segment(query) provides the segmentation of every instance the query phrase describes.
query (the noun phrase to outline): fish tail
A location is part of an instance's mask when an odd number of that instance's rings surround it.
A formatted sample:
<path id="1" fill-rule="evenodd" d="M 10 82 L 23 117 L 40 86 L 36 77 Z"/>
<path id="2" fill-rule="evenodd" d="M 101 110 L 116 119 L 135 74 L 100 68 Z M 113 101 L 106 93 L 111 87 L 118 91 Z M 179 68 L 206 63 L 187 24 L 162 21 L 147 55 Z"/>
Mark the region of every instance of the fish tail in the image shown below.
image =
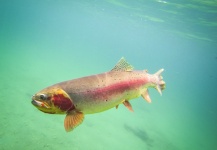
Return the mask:
<path id="1" fill-rule="evenodd" d="M 154 87 L 160 94 L 161 96 L 162 94 L 162 90 L 166 89 L 165 88 L 165 81 L 163 81 L 163 79 L 162 75 L 161 75 L 164 70 L 165 69 L 160 69 L 160 70 L 155 73 L 156 74 L 150 75 L 149 82 L 151 83 L 149 87 Z M 151 103 L 151 99 L 149 95 L 148 89 L 144 89 L 146 90 L 140 95 L 149 103 Z M 148 71 L 146 70 L 145 70 L 146 72 Z"/>
<path id="2" fill-rule="evenodd" d="M 161 75 L 164 70 L 165 69 L 161 69 L 154 74 L 156 80 L 155 81 L 155 87 L 154 87 L 160 94 L 161 96 L 162 94 L 162 90 L 164 90 L 166 86 L 166 84 L 164 80 L 163 79 L 162 75 Z"/>

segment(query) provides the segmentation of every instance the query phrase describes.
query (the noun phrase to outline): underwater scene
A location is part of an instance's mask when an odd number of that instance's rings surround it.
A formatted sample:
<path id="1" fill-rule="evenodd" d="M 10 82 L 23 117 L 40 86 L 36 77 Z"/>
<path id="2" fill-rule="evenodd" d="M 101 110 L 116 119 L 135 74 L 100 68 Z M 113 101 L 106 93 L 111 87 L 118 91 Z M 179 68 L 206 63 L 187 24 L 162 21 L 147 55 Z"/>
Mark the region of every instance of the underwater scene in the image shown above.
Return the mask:
<path id="1" fill-rule="evenodd" d="M 16 149 L 29 150 L 137 150 L 213 150 L 217 149 L 217 19 L 217 1 L 212 0 L 97 0 L 18 0 L 0 0 L 0 150 L 12 150 Z M 108 87 L 108 80 L 104 83 L 106 88 L 97 93 L 111 98 L 107 101 L 98 103 L 98 95 L 82 99 L 82 93 L 77 103 L 71 104 L 72 95 L 63 88 L 56 92 L 62 93 L 64 101 L 70 102 L 70 108 L 64 110 L 58 105 L 62 104 L 62 99 L 56 104 L 41 101 L 46 99 L 46 95 L 37 95 L 37 93 L 47 87 L 60 82 L 92 75 L 115 72 L 113 79 L 125 80 L 126 76 L 122 73 L 132 73 L 138 70 L 144 74 L 142 79 L 147 80 L 142 89 L 133 88 L 145 92 L 133 97 L 134 92 L 120 91 L 121 84 L 114 88 Z M 82 86 L 82 90 L 94 85 L 93 80 L 79 80 L 76 84 L 69 83 L 76 89 Z M 129 94 L 129 103 L 126 98 L 117 104 L 109 100 L 117 99 L 117 92 Z M 159 84 L 155 84 L 148 80 L 151 75 L 155 75 L 162 68 L 159 77 Z M 44 110 L 55 106 L 60 114 Z M 89 114 L 95 108 L 103 112 Z M 130 82 L 126 81 L 129 88 L 134 86 L 130 78 Z M 81 104 L 85 109 L 85 113 L 77 105 Z M 72 129 L 71 125 L 78 122 L 77 127 Z M 71 118 L 75 119 L 67 124 L 66 120 Z M 122 59 L 122 65 L 117 65 Z M 34 100 L 40 97 L 40 101 Z M 69 106 L 64 104 L 64 108 Z M 73 91 L 72 87 L 68 88 Z M 99 76 L 95 79 L 99 80 Z"/>

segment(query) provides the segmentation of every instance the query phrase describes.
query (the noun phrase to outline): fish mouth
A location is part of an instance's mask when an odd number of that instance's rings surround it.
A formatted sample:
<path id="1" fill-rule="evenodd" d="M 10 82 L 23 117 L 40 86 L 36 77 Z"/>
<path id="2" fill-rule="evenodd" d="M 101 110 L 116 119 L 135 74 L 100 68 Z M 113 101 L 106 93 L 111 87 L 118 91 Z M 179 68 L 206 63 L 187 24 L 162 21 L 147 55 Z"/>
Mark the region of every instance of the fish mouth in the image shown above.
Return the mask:
<path id="1" fill-rule="evenodd" d="M 49 105 L 45 103 L 37 100 L 32 100 L 31 103 L 35 106 L 39 108 L 41 107 L 46 108 L 51 108 L 48 106 Z"/>
<path id="2" fill-rule="evenodd" d="M 57 109 L 54 109 L 51 107 L 45 102 L 40 101 L 36 100 L 33 99 L 31 102 L 37 109 L 45 113 L 54 114 L 59 113 L 57 114 L 62 114 L 66 112 L 61 112 Z"/>
<path id="3" fill-rule="evenodd" d="M 32 100 L 31 103 L 35 106 L 39 106 L 39 104 L 36 100 Z"/>

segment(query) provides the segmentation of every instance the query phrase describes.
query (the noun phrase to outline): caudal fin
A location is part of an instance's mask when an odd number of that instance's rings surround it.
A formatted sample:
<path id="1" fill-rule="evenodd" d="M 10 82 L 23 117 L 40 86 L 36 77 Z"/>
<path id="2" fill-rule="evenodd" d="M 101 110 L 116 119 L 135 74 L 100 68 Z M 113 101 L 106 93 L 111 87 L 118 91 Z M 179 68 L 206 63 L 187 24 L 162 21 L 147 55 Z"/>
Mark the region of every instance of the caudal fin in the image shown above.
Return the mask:
<path id="1" fill-rule="evenodd" d="M 149 81 L 150 83 L 149 87 L 154 87 L 160 94 L 161 96 L 162 94 L 162 90 L 166 89 L 165 88 L 165 81 L 163 81 L 163 77 L 161 75 L 164 70 L 165 69 L 160 69 L 160 70 L 155 73 L 156 74 L 150 75 L 150 81 Z M 151 99 L 149 95 L 148 88 L 140 95 L 149 103 L 151 103 Z"/>
<path id="2" fill-rule="evenodd" d="M 165 82 L 164 80 L 163 82 L 163 78 L 162 75 L 161 75 L 164 70 L 165 69 L 161 69 L 154 74 L 155 78 L 156 80 L 157 78 L 155 85 L 156 83 L 155 87 L 160 94 L 161 96 L 162 94 L 162 90 L 164 90 L 166 85 Z"/>

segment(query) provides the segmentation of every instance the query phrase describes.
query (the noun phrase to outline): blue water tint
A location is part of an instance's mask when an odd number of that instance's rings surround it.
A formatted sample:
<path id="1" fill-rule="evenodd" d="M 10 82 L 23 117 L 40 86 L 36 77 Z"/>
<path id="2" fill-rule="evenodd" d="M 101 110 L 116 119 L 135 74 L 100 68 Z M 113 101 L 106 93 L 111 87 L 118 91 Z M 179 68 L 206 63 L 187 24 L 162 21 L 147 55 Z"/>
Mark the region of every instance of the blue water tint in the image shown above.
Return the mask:
<path id="1" fill-rule="evenodd" d="M 47 0 L 29 1 L 25 0 L 15 1 L 0 1 L 0 66 L 1 70 L 0 77 L 0 121 L 0 150 L 21 149 L 71 149 L 75 150 L 118 149 L 179 150 L 212 150 L 217 149 L 216 141 L 217 137 L 217 94 L 216 90 L 217 78 L 217 53 L 216 49 L 217 37 L 217 6 L 215 2 L 198 0 L 182 1 L 157 0 L 141 1 L 108 0 L 102 1 L 98 0 L 80 1 L 75 2 L 59 0 L 53 1 Z M 50 85 L 62 81 L 111 70 L 123 55 L 137 70 L 148 69 L 149 73 L 154 73 L 164 67 L 163 77 L 167 85 L 161 97 L 155 89 L 150 89 L 152 104 L 146 103 L 141 97 L 131 102 L 135 112 L 131 113 L 121 104 L 117 111 L 115 108 L 98 114 L 86 115 L 83 123 L 72 132 L 66 133 L 63 126 L 64 115 L 52 115 L 39 112 L 31 103 L 31 96 L 38 91 Z"/>

